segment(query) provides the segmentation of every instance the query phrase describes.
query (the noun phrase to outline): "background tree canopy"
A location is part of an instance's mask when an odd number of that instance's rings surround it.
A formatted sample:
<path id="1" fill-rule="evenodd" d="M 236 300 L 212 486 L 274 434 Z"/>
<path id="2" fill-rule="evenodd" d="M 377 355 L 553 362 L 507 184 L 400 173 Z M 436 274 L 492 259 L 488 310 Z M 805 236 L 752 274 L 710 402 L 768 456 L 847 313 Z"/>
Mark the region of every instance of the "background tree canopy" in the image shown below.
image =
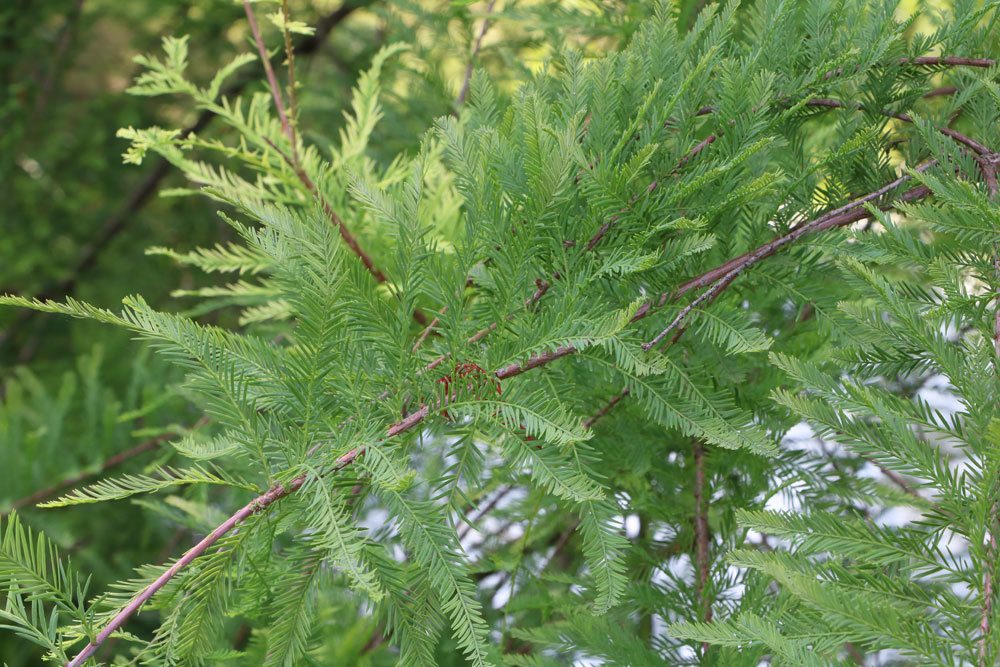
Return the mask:
<path id="1" fill-rule="evenodd" d="M 1000 665 L 1000 256 L 999 3 L 750 0 L 723 2 L 192 0 L 182 2 L 12 1 L 0 8 L 0 318 L 0 659 L 6 665 L 500 665 Z"/>

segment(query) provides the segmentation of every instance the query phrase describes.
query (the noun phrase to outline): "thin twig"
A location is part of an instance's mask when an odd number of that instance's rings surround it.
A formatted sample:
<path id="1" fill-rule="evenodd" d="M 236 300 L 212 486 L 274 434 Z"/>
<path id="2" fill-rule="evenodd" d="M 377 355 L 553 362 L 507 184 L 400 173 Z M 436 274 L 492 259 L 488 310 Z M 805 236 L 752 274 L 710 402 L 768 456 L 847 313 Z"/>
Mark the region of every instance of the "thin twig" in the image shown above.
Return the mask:
<path id="1" fill-rule="evenodd" d="M 250 29 L 258 51 L 266 76 L 275 106 L 284 132 L 288 138 L 294 153 L 295 147 L 295 135 L 286 111 L 280 86 L 277 80 L 271 60 L 257 23 L 251 4 L 248 0 L 243 0 L 243 5 Z"/>
<path id="2" fill-rule="evenodd" d="M 425 341 L 428 336 L 432 333 L 434 329 L 440 322 L 440 316 L 444 314 L 447 310 L 447 306 L 444 306 L 439 312 L 426 326 L 418 337 L 411 349 L 411 354 L 415 354 Z"/>
<path id="3" fill-rule="evenodd" d="M 133 615 L 158 591 L 162 588 L 182 570 L 203 554 L 224 536 L 252 515 L 262 512 L 275 502 L 298 491 L 304 484 L 307 478 L 306 474 L 301 474 L 286 484 L 275 484 L 263 494 L 253 499 L 223 522 L 187 552 L 155 580 L 130 600 L 77 656 L 67 663 L 67 667 L 80 667 Z M 357 448 L 338 458 L 333 471 L 338 471 L 349 465 L 364 452 L 364 448 Z"/>
<path id="4" fill-rule="evenodd" d="M 477 522 L 494 509 L 495 509 L 501 500 L 507 496 L 517 488 L 514 484 L 509 484 L 498 490 L 486 505 L 479 509 L 474 516 L 471 516 L 457 532 L 458 540 L 463 540 L 473 528 Z"/>
<path id="5" fill-rule="evenodd" d="M 798 227 L 782 236 L 683 285 L 675 293 L 675 298 L 699 286 L 711 284 L 709 288 L 681 310 L 669 325 L 650 341 L 642 345 L 647 352 L 682 323 L 691 312 L 703 303 L 714 298 L 725 289 L 744 271 L 805 235 L 848 224 L 869 216 L 868 212 L 864 205 L 884 195 L 910 179 L 909 173 L 874 191 Z M 880 208 L 887 210 L 893 208 L 900 202 L 909 202 L 928 196 L 931 192 L 924 186 L 919 186 L 902 194 L 897 201 Z M 924 171 L 937 163 L 934 159 L 916 167 L 916 171 Z"/>
<path id="6" fill-rule="evenodd" d="M 288 486 L 276 485 L 260 496 L 252 500 L 221 524 L 187 552 L 155 580 L 138 594 L 119 612 L 112 619 L 76 657 L 67 663 L 67 667 L 81 667 L 98 649 L 113 634 L 157 592 L 164 586 L 179 572 L 201 555 L 225 535 L 251 515 L 262 511 L 279 499 L 297 491 L 305 481 L 305 477 L 301 476 L 292 481 Z"/>
<path id="7" fill-rule="evenodd" d="M 996 64 L 996 60 L 985 58 L 975 58 L 956 56 L 922 56 L 914 58 L 899 58 L 895 63 L 901 66 L 932 67 L 938 66 L 959 67 L 990 68 Z M 845 68 L 841 67 L 825 74 L 823 78 L 828 79 L 839 76 L 845 72 Z M 856 66 L 853 71 L 859 71 L 860 66 Z"/>
<path id="8" fill-rule="evenodd" d="M 630 394 L 630 389 L 626 387 L 613 397 L 593 415 L 585 420 L 582 425 L 585 429 L 589 429 L 600 419 L 605 416 L 622 400 Z"/>
<path id="9" fill-rule="evenodd" d="M 525 301 L 525 308 L 529 309 L 543 297 L 550 287 L 549 283 L 540 279 L 536 279 L 536 291 Z M 498 323 L 494 322 L 484 328 L 479 330 L 470 336 L 467 340 L 467 344 L 473 344 L 481 340 L 498 328 Z M 451 355 L 446 353 L 439 356 L 430 362 L 424 367 L 423 372 L 431 371 L 449 358 Z M 511 313 L 505 318 L 508 322 L 515 317 L 515 313 Z"/>
<path id="10" fill-rule="evenodd" d="M 296 88 L 295 63 L 295 54 L 293 41 L 288 26 L 291 19 L 287 0 L 281 0 L 283 23 L 283 30 L 284 44 L 288 74 L 288 93 L 290 114 L 289 120 L 293 137 L 298 123 L 298 109 Z M 292 147 L 293 155 L 298 163 L 296 142 L 292 141 Z"/>
<path id="11" fill-rule="evenodd" d="M 971 149 L 980 155 L 985 155 L 991 152 L 989 148 L 982 144 L 951 128 L 945 126 L 937 128 L 939 132 Z M 867 110 L 865 106 L 861 104 L 851 105 L 838 100 L 827 98 L 814 98 L 806 101 L 806 106 L 832 108 L 842 108 L 862 110 Z M 887 111 L 879 111 L 882 115 L 912 124 L 914 120 L 908 113 L 895 113 Z"/>

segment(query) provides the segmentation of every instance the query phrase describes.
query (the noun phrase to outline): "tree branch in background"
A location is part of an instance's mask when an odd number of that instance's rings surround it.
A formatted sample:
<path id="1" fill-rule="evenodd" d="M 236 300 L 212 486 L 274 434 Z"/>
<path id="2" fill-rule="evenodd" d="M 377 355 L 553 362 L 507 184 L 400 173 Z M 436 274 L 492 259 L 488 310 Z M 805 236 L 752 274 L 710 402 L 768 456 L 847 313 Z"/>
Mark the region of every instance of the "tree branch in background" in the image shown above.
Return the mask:
<path id="1" fill-rule="evenodd" d="M 51 498 L 66 489 L 74 487 L 92 478 L 103 474 L 145 453 L 156 449 L 179 433 L 169 432 L 158 435 L 110 457 L 103 462 L 97 469 L 85 471 L 63 479 L 52 485 L 34 492 L 13 502 L 10 509 L 17 510 L 25 507 L 32 506 Z M 189 430 L 196 430 L 210 421 L 207 417 L 201 417 Z M 6 516 L 9 512 L 4 512 L 2 516 Z"/>
<path id="2" fill-rule="evenodd" d="M 710 564 L 709 551 L 711 538 L 708 520 L 708 505 L 706 497 L 705 454 L 704 444 L 696 439 L 692 441 L 693 453 L 694 477 L 693 481 L 695 544 L 695 588 L 699 620 L 704 623 L 712 621 L 712 604 L 707 594 L 707 589 L 709 584 Z M 708 643 L 702 645 L 703 654 L 708 650 Z"/>
<path id="3" fill-rule="evenodd" d="M 134 220 L 134 216 L 150 201 L 159 188 L 163 180 L 171 171 L 171 165 L 160 157 L 137 187 L 132 191 L 122 206 L 108 217 L 82 251 L 78 259 L 66 277 L 43 288 L 35 295 L 40 301 L 52 300 L 73 294 L 82 276 L 93 268 L 101 254 Z M 294 49 L 299 56 L 310 56 L 316 53 L 333 30 L 357 10 L 371 4 L 374 0 L 347 3 L 319 20 L 314 34 L 298 42 Z M 36 311 L 22 310 L 6 329 L 0 332 L 0 347 L 12 339 L 17 331 L 35 316 Z M 193 124 L 184 129 L 179 136 L 185 138 L 208 127 L 215 116 L 209 111 L 202 111 Z M 237 96 L 246 86 L 255 81 L 251 76 L 235 81 L 222 92 L 223 97 Z M 33 357 L 37 349 L 37 342 L 29 341 L 19 351 L 15 359 L 20 363 L 26 363 Z"/>

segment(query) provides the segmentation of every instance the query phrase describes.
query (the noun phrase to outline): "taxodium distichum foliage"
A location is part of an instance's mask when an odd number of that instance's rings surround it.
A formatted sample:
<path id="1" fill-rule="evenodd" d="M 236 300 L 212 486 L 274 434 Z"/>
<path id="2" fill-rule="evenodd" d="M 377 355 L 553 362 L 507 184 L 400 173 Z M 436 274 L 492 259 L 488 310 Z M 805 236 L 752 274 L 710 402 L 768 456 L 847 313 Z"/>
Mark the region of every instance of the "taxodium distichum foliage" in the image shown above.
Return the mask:
<path id="1" fill-rule="evenodd" d="M 135 294 L 117 306 L 6 296 L 7 305 L 87 318 L 129 331 L 187 374 L 183 392 L 204 416 L 167 442 L 163 464 L 70 487 L 43 507 L 118 502 L 141 495 L 152 520 L 181 521 L 190 529 L 163 562 L 141 566 L 110 588 L 96 591 L 59 550 L 14 514 L 6 522 L 0 554 L 4 624 L 55 664 L 601 664 L 660 665 L 995 664 L 1000 657 L 997 599 L 1000 463 L 1000 276 L 998 4 L 959 1 L 909 17 L 888 2 L 766 1 L 707 5 L 695 17 L 685 3 L 633 8 L 561 42 L 549 28 L 544 63 L 498 75 L 476 67 L 487 49 L 514 63 L 526 52 L 514 42 L 526 14 L 551 27 L 568 20 L 565 9 L 494 2 L 477 8 L 458 96 L 395 157 L 377 144 L 387 104 L 420 106 L 404 84 L 438 69 L 413 32 L 380 48 L 356 83 L 337 137 L 310 131 L 308 71 L 295 66 L 298 34 L 311 32 L 284 4 L 243 3 L 249 46 L 211 78 L 191 73 L 188 38 L 165 36 L 161 53 L 141 57 L 132 95 L 181 97 L 225 129 L 211 134 L 157 127 L 122 129 L 128 163 L 159 155 L 187 178 L 188 193 L 213 199 L 232 239 L 211 247 L 152 248 L 150 253 L 208 273 L 187 314 L 159 311 Z M 227 82 L 249 70 L 261 76 L 257 91 L 231 96 Z M 209 325 L 205 312 L 237 311 L 233 328 Z M 92 512 L 81 531 L 115 530 Z"/>

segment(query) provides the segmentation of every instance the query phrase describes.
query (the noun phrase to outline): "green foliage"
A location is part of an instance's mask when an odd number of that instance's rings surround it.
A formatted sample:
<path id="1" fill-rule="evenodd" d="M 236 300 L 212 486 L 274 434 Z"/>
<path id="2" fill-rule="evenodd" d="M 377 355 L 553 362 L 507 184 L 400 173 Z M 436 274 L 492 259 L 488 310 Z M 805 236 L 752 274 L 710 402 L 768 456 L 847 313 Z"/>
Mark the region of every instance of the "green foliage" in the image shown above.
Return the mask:
<path id="1" fill-rule="evenodd" d="M 0 304 L 107 325 L 143 342 L 174 371 L 140 357 L 125 393 L 101 389 L 95 362 L 80 364 L 86 391 L 78 398 L 71 374 L 57 393 L 26 371 L 7 385 L 0 423 L 9 475 L 57 485 L 42 499 L 21 488 L 53 539 L 36 537 L 12 514 L 0 550 L 4 627 L 45 649 L 44 660 L 63 665 L 92 641 L 121 664 L 608 664 L 811 665 L 875 662 L 884 651 L 909 664 L 992 664 L 1000 655 L 998 513 L 1000 466 L 997 161 L 997 68 L 984 61 L 912 61 L 933 54 L 996 58 L 998 5 L 966 2 L 907 18 L 891 2 L 764 0 L 753 3 L 607 3 L 589 13 L 570 3 L 399 3 L 372 10 L 386 32 L 362 46 L 335 105 L 323 97 L 325 76 L 302 67 L 302 40 L 321 37 L 284 2 L 262 22 L 264 43 L 208 60 L 199 36 L 163 37 L 161 55 L 139 56 L 132 96 L 216 121 L 211 133 L 172 121 L 123 118 L 124 162 L 140 166 L 159 158 L 188 181 L 171 199 L 217 207 L 220 233 L 208 240 L 151 238 L 144 267 L 171 263 L 170 298 L 110 295 L 18 290 Z M 109 515 L 123 506 L 168 546 L 112 560 L 99 550 L 84 560 L 99 585 L 83 585 L 54 547 L 82 531 L 114 531 Z M 154 445 L 115 460 L 139 419 Z M 263 66 L 254 47 L 278 53 L 260 87 L 242 88 Z M 29 463 L 33 451 L 54 458 L 63 446 L 75 454 L 62 465 Z M 454 64 L 443 42 L 458 32 L 464 48 Z M 69 443 L 74 433 L 99 446 L 84 457 Z M 96 474 L 58 482 L 71 463 Z"/>

